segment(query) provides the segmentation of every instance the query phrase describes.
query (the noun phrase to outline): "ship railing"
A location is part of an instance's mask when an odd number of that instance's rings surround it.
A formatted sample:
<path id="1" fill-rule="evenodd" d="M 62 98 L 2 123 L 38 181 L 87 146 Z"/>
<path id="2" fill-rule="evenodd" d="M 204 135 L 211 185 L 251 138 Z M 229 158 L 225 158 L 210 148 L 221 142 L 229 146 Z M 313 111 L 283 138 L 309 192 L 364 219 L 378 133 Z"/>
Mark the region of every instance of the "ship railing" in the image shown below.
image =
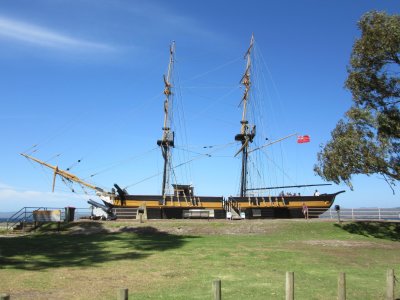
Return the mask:
<path id="1" fill-rule="evenodd" d="M 165 205 L 169 199 L 171 205 L 174 205 L 175 198 L 177 201 L 179 206 L 181 206 L 181 201 L 183 202 L 184 199 L 186 206 L 200 206 L 201 202 L 199 197 L 196 198 L 195 196 L 187 196 L 186 194 L 182 195 L 172 193 L 168 194 L 165 194 L 163 197 L 163 205 Z"/>
<path id="2" fill-rule="evenodd" d="M 324 219 L 337 219 L 339 214 L 341 220 L 400 220 L 400 208 L 343 208 L 339 210 L 341 211 L 337 211 L 333 208 L 331 208 L 319 216 Z"/>

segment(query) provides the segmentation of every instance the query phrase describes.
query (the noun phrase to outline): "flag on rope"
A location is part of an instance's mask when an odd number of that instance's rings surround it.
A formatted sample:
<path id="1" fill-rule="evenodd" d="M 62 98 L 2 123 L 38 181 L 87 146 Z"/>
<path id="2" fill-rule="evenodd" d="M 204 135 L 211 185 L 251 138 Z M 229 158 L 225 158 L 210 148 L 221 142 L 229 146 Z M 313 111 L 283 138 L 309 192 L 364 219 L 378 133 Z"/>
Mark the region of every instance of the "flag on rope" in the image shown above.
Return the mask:
<path id="1" fill-rule="evenodd" d="M 310 138 L 309 135 L 305 135 L 301 136 L 298 136 L 297 139 L 297 143 L 306 143 L 310 142 Z"/>

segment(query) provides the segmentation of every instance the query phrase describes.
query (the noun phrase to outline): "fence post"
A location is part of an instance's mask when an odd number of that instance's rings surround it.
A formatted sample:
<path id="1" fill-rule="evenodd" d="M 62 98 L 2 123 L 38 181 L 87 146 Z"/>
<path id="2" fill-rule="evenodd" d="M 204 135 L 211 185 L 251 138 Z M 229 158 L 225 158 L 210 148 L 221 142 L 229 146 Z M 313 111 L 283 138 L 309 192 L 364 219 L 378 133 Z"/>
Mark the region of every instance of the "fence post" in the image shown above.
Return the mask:
<path id="1" fill-rule="evenodd" d="M 221 280 L 219 279 L 215 279 L 212 284 L 212 287 L 214 300 L 221 300 Z"/>
<path id="2" fill-rule="evenodd" d="M 286 272 L 286 300 L 294 300 L 294 272 Z"/>
<path id="3" fill-rule="evenodd" d="M 354 220 L 354 208 L 352 208 L 352 220 Z"/>
<path id="4" fill-rule="evenodd" d="M 395 298 L 394 292 L 395 282 L 394 271 L 393 269 L 389 269 L 388 271 L 387 269 L 387 281 L 386 298 L 388 300 L 394 300 Z"/>
<path id="5" fill-rule="evenodd" d="M 126 288 L 122 288 L 118 290 L 118 300 L 128 300 L 128 289 Z"/>
<path id="6" fill-rule="evenodd" d="M 339 273 L 338 282 L 338 300 L 346 300 L 346 275 L 344 272 L 340 272 L 342 273 Z"/>
<path id="7" fill-rule="evenodd" d="M 10 300 L 10 295 L 8 294 L 0 294 L 0 300 Z"/>
<path id="8" fill-rule="evenodd" d="M 381 210 L 382 209 L 378 208 L 378 215 L 379 215 L 378 219 L 381 220 Z"/>

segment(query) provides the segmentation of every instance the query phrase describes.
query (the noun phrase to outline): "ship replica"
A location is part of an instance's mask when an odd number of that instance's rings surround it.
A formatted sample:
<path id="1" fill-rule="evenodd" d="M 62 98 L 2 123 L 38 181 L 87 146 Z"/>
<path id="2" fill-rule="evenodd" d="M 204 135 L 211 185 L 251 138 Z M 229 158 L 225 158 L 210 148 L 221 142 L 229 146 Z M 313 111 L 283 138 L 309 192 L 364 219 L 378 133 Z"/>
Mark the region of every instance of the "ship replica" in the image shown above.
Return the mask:
<path id="1" fill-rule="evenodd" d="M 231 196 L 227 198 L 212 196 L 196 196 L 192 184 L 172 184 L 173 193 L 168 192 L 170 174 L 172 169 L 171 160 L 172 149 L 175 145 L 175 133 L 170 126 L 171 121 L 170 114 L 170 98 L 172 94 L 171 76 L 174 65 L 175 43 L 171 43 L 169 61 L 167 73 L 164 77 L 164 118 L 161 139 L 156 142 L 160 148 L 163 160 L 163 177 L 160 195 L 138 195 L 130 194 L 115 183 L 111 191 L 107 191 L 83 180 L 76 175 L 24 153 L 21 155 L 46 167 L 53 171 L 53 192 L 57 175 L 61 177 L 63 181 L 74 182 L 91 189 L 95 191 L 96 195 L 102 200 L 103 204 L 89 199 L 88 203 L 100 211 L 99 216 L 109 219 L 114 219 L 118 217 L 115 213 L 115 209 L 124 208 L 136 209 L 148 219 L 179 219 L 187 217 L 204 217 L 220 219 L 229 218 L 304 218 L 304 209 L 316 212 L 310 213 L 310 217 L 317 217 L 331 207 L 336 196 L 344 191 L 331 194 L 324 194 L 316 196 L 285 195 L 281 194 L 274 196 L 269 195 L 265 196 L 263 192 L 270 190 L 325 185 L 325 184 L 286 186 L 275 187 L 248 188 L 248 160 L 251 153 L 271 144 L 252 149 L 250 147 L 256 135 L 256 125 L 249 124 L 247 117 L 247 107 L 250 97 L 252 66 L 251 55 L 254 43 L 254 36 L 252 36 L 250 45 L 245 55 L 246 65 L 245 71 L 241 81 L 244 87 L 244 93 L 241 101 L 242 107 L 241 132 L 234 137 L 241 145 L 235 156 L 241 154 L 241 165 L 240 192 L 239 196 Z"/>

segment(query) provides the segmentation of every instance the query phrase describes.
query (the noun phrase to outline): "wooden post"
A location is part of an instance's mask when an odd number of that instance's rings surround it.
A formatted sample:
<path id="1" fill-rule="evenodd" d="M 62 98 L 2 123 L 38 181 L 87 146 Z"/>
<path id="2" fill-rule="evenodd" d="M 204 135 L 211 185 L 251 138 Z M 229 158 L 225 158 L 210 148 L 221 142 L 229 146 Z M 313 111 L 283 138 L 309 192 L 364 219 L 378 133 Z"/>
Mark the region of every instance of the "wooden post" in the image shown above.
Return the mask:
<path id="1" fill-rule="evenodd" d="M 395 282 L 394 271 L 393 269 L 389 269 L 388 271 L 387 269 L 387 281 L 386 298 L 388 300 L 394 300 L 395 298 L 394 292 L 395 288 Z"/>
<path id="2" fill-rule="evenodd" d="M 294 300 L 294 272 L 286 272 L 286 300 Z"/>
<path id="3" fill-rule="evenodd" d="M 0 300 L 10 300 L 10 295 L 8 294 L 0 294 Z"/>
<path id="4" fill-rule="evenodd" d="M 128 289 L 126 288 L 122 288 L 118 290 L 118 300 L 128 300 Z"/>
<path id="5" fill-rule="evenodd" d="M 339 273 L 338 280 L 338 300 L 346 300 L 346 278 L 345 273 L 341 272 L 343 273 Z"/>
<path id="6" fill-rule="evenodd" d="M 221 300 L 221 280 L 219 279 L 215 279 L 212 284 L 212 287 L 214 300 Z"/>

